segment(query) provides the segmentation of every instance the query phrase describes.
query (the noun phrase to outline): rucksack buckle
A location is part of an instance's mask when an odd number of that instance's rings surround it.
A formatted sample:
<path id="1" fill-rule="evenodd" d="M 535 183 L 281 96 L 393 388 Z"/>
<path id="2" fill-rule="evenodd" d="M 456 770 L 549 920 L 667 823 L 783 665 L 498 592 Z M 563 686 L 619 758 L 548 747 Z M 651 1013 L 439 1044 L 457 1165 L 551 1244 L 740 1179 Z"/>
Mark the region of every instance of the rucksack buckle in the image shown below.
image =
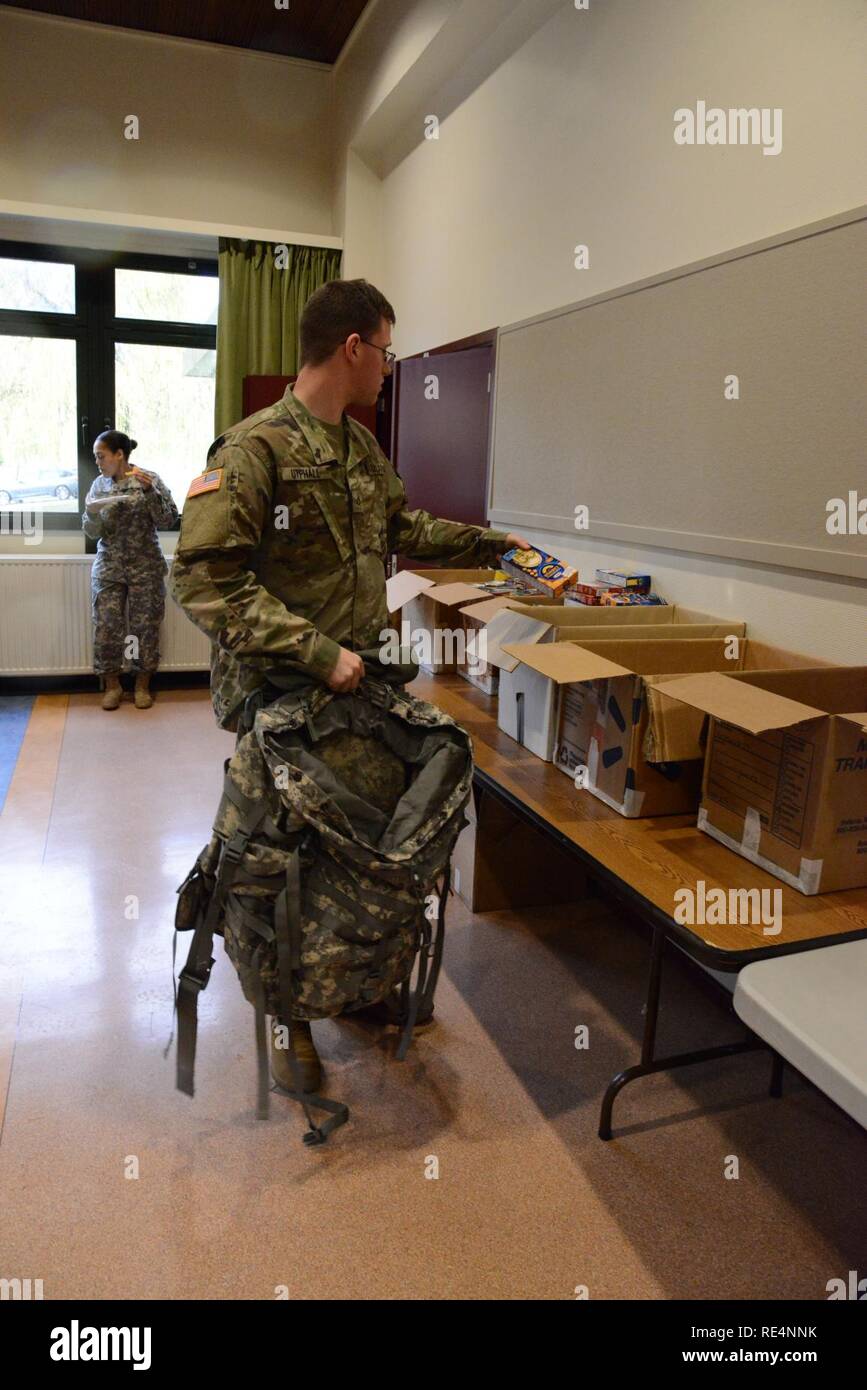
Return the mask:
<path id="1" fill-rule="evenodd" d="M 243 856 L 249 842 L 249 837 L 246 833 L 237 831 L 228 841 L 224 842 L 223 857 L 233 864 L 239 863 Z"/>
<path id="2" fill-rule="evenodd" d="M 372 680 L 365 680 L 359 688 L 359 693 L 363 693 L 374 705 L 386 710 L 390 708 L 393 698 L 393 691 L 388 685 Z"/>
<path id="3" fill-rule="evenodd" d="M 201 967 L 202 972 L 198 973 L 188 965 L 180 972 L 179 981 L 185 983 L 191 988 L 195 989 L 197 993 L 203 991 L 207 986 L 215 959 L 211 958 L 209 962 Z"/>

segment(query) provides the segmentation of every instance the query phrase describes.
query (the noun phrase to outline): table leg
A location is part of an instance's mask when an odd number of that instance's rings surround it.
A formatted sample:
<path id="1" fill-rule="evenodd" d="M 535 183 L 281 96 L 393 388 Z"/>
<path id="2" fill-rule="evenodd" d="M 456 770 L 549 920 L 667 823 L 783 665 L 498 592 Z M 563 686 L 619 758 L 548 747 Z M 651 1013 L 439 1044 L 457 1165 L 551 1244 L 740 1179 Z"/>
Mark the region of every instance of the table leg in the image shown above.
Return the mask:
<path id="1" fill-rule="evenodd" d="M 612 1120 L 614 1101 L 621 1090 L 632 1081 L 643 1076 L 703 1061 L 714 1060 L 756 1050 L 764 1050 L 765 1044 L 759 1039 L 750 1040 L 702 1049 L 658 1059 L 654 1058 L 661 981 L 662 963 L 666 934 L 662 926 L 654 926 L 653 934 L 641 1062 L 618 1073 L 609 1084 L 602 1101 L 598 1134 L 601 1140 L 607 1141 L 612 1138 Z"/>
<path id="2" fill-rule="evenodd" d="M 650 969 L 649 974 L 641 1059 L 640 1063 L 617 1074 L 610 1083 L 603 1098 L 600 1117 L 599 1136 L 601 1140 L 610 1140 L 612 1136 L 611 1125 L 614 1101 L 622 1088 L 631 1081 L 652 1069 L 661 982 L 662 961 L 666 934 L 660 926 L 653 926 Z"/>

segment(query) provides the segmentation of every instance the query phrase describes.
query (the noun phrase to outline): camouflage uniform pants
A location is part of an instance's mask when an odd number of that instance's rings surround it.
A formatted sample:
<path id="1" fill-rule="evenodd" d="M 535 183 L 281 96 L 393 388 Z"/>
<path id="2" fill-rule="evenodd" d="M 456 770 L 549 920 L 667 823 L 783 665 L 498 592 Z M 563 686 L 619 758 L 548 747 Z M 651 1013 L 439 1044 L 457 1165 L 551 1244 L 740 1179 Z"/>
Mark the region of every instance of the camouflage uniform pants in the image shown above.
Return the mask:
<path id="1" fill-rule="evenodd" d="M 143 672 L 154 672 L 159 666 L 159 632 L 165 609 L 165 584 L 162 576 L 154 576 L 129 584 L 118 582 L 105 583 L 93 591 L 94 651 L 94 671 L 100 675 L 122 671 L 126 657 L 132 666 Z M 127 644 L 132 637 L 137 645 Z"/>

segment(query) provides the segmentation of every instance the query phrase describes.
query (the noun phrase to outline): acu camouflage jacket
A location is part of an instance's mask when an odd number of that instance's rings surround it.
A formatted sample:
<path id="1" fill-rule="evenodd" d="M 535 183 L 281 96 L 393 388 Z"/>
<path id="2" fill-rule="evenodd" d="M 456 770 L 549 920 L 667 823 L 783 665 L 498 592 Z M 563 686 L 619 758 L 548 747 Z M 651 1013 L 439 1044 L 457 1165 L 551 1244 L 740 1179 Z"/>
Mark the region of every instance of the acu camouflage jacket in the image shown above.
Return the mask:
<path id="1" fill-rule="evenodd" d="M 245 698 L 263 684 L 269 669 L 297 670 L 324 680 L 336 664 L 339 645 L 358 652 L 378 647 L 387 622 L 385 568 L 388 555 L 394 552 L 422 561 L 469 567 L 495 564 L 505 548 L 506 533 L 435 518 L 423 510 L 408 510 L 403 484 L 369 430 L 345 415 L 349 449 L 345 466 L 338 463 L 326 434 L 289 387 L 281 400 L 220 436 L 209 449 L 206 472 L 193 481 L 187 497 L 170 582 L 171 595 L 213 642 L 211 688 L 217 721 L 223 728 L 235 728 Z"/>

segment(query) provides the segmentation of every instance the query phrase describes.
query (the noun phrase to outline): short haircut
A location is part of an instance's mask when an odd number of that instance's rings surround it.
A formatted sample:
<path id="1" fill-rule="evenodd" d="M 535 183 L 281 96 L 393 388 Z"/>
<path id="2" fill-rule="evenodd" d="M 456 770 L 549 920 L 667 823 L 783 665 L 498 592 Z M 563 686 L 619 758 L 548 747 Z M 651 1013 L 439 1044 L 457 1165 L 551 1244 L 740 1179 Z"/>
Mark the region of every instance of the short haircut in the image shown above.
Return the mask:
<path id="1" fill-rule="evenodd" d="M 302 313 L 300 325 L 300 339 L 301 365 L 316 366 L 329 359 L 351 334 L 357 333 L 363 338 L 368 338 L 380 328 L 382 319 L 395 324 L 395 314 L 391 305 L 380 291 L 363 279 L 345 281 L 337 279 L 328 282 L 315 291 L 308 300 Z"/>

